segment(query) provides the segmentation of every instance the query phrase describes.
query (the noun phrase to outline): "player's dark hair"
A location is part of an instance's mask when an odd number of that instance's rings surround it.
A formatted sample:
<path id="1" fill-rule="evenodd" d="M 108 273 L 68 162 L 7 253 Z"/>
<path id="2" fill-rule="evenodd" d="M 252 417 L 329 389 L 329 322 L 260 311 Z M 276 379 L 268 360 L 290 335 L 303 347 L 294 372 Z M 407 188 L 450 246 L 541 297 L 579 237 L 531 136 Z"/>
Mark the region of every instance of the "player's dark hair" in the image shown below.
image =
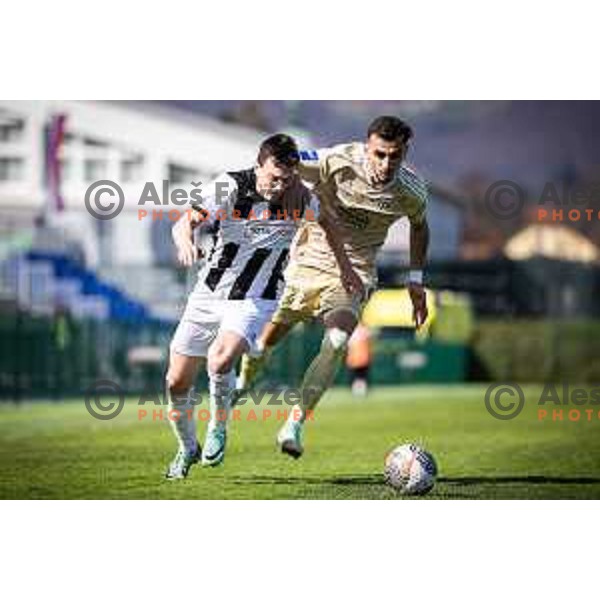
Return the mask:
<path id="1" fill-rule="evenodd" d="M 380 116 L 371 123 L 368 129 L 368 137 L 374 134 L 389 142 L 400 140 L 406 144 L 413 136 L 413 130 L 405 121 L 393 116 Z"/>
<path id="2" fill-rule="evenodd" d="M 278 133 L 264 140 L 260 147 L 257 160 L 259 165 L 263 165 L 269 157 L 273 157 L 276 162 L 288 167 L 296 166 L 299 162 L 299 155 L 298 148 L 294 139 L 290 136 L 282 133 Z"/>

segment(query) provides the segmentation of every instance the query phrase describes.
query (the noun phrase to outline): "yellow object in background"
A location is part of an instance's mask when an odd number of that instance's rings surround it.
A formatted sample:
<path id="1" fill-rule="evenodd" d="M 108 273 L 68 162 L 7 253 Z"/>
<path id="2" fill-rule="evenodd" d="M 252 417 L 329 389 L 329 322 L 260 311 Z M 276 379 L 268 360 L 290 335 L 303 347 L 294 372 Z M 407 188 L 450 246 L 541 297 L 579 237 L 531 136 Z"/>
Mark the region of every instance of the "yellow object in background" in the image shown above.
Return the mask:
<path id="1" fill-rule="evenodd" d="M 469 341 L 474 327 L 472 310 L 468 297 L 464 295 L 448 291 L 437 291 L 426 289 L 427 295 L 428 319 L 420 330 L 415 331 L 415 338 L 420 339 L 425 339 L 430 337 L 439 341 L 465 343 Z M 407 288 L 378 290 L 373 294 L 362 313 L 362 321 L 368 328 L 383 328 L 388 327 L 414 329 L 413 312 L 413 306 Z"/>
<path id="2" fill-rule="evenodd" d="M 362 322 L 369 328 L 394 327 L 414 328 L 413 307 L 407 288 L 385 289 L 376 291 L 371 297 L 362 314 Z M 435 294 L 432 290 L 427 289 L 427 303 L 429 315 L 427 320 L 421 329 L 415 334 L 419 337 L 427 337 L 429 328 L 436 315 Z"/>

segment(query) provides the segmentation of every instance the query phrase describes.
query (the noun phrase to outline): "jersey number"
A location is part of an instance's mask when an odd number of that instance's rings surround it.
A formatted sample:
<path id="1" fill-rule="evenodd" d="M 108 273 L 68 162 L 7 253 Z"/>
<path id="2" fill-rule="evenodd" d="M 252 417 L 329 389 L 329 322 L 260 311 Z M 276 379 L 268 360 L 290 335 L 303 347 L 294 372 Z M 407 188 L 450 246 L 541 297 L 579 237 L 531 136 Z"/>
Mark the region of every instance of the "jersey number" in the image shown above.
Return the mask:
<path id="1" fill-rule="evenodd" d="M 265 261 L 272 253 L 272 249 L 258 248 L 252 255 L 233 284 L 228 298 L 232 300 L 239 300 L 244 299 L 253 282 Z M 205 280 L 205 284 L 212 292 L 216 289 L 226 270 L 230 268 L 239 250 L 239 244 L 231 242 L 223 246 L 223 251 L 215 267 L 211 268 Z M 285 249 L 281 251 L 266 285 L 261 295 L 263 299 L 275 300 L 279 282 L 282 278 L 283 269 L 285 265 L 289 250 Z"/>

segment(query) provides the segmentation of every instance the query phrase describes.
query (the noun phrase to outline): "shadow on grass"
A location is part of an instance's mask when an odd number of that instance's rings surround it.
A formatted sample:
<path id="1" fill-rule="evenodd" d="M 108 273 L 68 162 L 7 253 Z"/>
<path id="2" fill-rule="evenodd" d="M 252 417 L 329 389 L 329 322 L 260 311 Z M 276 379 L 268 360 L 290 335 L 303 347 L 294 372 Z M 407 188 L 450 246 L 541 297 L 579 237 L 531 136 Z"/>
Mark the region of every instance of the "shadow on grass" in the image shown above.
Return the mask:
<path id="1" fill-rule="evenodd" d="M 461 499 L 472 500 L 505 497 L 524 499 L 531 497 L 538 497 L 539 493 L 549 497 L 557 497 L 588 496 L 595 488 L 586 487 L 573 488 L 569 491 L 560 487 L 571 485 L 583 486 L 600 485 L 600 478 L 586 477 L 565 477 L 531 475 L 527 476 L 483 476 L 461 477 L 438 477 L 436 488 L 424 498 L 435 500 L 457 500 Z M 233 479 L 234 483 L 250 485 L 272 485 L 291 486 L 290 492 L 296 497 L 301 497 L 314 494 L 324 498 L 344 497 L 357 500 L 380 499 L 418 499 L 424 496 L 404 496 L 385 484 L 383 475 L 369 474 L 338 476 L 241 476 Z"/>
<path id="2" fill-rule="evenodd" d="M 238 483 L 254 484 L 313 485 L 336 485 L 363 486 L 384 485 L 383 475 L 348 475 L 346 476 L 327 477 L 259 476 L 237 477 L 232 479 Z M 485 485 L 521 484 L 561 484 L 577 484 L 581 485 L 592 484 L 600 484 L 600 478 L 584 477 L 561 477 L 534 475 L 529 476 L 467 477 L 439 477 L 437 482 L 443 484 L 462 485 L 466 486 Z"/>
<path id="3" fill-rule="evenodd" d="M 350 476 L 330 477 L 299 477 L 287 476 L 283 477 L 273 476 L 259 476 L 237 477 L 231 479 L 237 483 L 252 484 L 266 484 L 271 485 L 275 484 L 292 485 L 364 485 L 369 486 L 383 484 L 383 477 L 374 475 L 348 475 Z"/>

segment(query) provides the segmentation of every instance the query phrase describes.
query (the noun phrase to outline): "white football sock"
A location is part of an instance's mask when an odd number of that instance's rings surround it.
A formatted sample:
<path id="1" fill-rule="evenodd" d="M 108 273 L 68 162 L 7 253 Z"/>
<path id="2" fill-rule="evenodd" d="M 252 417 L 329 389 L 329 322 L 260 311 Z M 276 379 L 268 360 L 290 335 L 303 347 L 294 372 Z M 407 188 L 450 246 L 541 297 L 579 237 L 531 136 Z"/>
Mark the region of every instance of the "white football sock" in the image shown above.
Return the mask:
<path id="1" fill-rule="evenodd" d="M 209 373 L 210 405 L 210 416 L 209 427 L 216 427 L 214 426 L 226 427 L 227 419 L 228 418 L 231 404 L 231 395 L 235 388 L 235 370 L 229 372 L 224 374 L 220 373 Z"/>
<path id="2" fill-rule="evenodd" d="M 195 452 L 197 447 L 196 424 L 194 418 L 194 408 L 195 404 L 194 391 L 194 387 L 191 387 L 186 394 L 176 395 L 172 394 L 167 386 L 169 419 L 173 431 L 180 445 L 180 449 L 190 454 Z M 178 411 L 179 416 L 172 413 L 173 410 Z"/>

